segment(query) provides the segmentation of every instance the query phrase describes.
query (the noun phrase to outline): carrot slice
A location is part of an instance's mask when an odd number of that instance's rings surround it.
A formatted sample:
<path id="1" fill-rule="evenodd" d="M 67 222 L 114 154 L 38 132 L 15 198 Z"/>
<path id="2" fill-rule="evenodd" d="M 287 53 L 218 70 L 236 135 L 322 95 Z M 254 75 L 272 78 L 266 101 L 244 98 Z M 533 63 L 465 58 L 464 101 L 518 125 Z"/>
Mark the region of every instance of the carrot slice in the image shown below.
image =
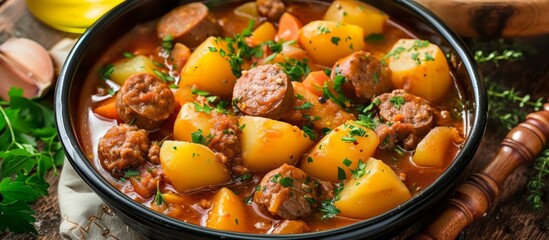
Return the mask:
<path id="1" fill-rule="evenodd" d="M 299 19 L 298 19 L 292 15 L 286 12 L 281 17 L 279 23 L 279 27 L 276 39 L 278 41 L 283 40 L 285 41 L 296 40 L 297 42 L 299 29 L 301 29 L 303 25 L 302 24 Z"/>
<path id="2" fill-rule="evenodd" d="M 93 110 L 95 113 L 101 116 L 106 118 L 120 120 L 118 113 L 115 106 L 115 99 L 116 98 L 112 97 L 108 99 L 107 99 L 100 103 L 100 105 Z"/>
<path id="3" fill-rule="evenodd" d="M 303 85 L 310 91 L 314 93 L 314 94 L 318 96 L 322 96 L 323 95 L 323 91 L 322 87 L 324 86 L 324 82 L 328 81 L 331 79 L 323 72 L 325 71 L 311 71 L 303 81 Z"/>

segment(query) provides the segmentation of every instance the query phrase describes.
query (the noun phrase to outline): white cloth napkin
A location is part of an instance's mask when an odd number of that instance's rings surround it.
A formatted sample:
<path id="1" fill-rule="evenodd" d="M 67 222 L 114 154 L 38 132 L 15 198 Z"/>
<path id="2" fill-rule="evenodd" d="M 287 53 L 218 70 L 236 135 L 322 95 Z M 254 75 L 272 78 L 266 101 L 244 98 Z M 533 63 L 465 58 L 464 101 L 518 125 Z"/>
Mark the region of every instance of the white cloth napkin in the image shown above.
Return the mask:
<path id="1" fill-rule="evenodd" d="M 132 229 L 116 216 L 111 210 L 86 184 L 78 175 L 66 159 L 61 173 L 58 188 L 58 198 L 62 221 L 60 225 L 60 234 L 63 239 L 116 239 L 120 240 L 131 239 L 142 239 L 144 238 Z"/>

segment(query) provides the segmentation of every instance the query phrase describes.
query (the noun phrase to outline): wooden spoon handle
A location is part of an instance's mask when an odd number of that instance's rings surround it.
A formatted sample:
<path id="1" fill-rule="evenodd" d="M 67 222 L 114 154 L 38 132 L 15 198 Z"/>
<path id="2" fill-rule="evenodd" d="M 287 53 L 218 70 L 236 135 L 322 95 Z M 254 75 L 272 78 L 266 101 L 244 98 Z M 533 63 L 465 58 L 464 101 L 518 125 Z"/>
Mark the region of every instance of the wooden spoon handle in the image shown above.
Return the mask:
<path id="1" fill-rule="evenodd" d="M 456 32 L 463 36 L 470 37 L 483 37 L 487 38 L 500 37 L 514 37 L 535 35 L 539 35 L 549 33 L 549 1 L 545 0 L 442 0 L 415 0 L 435 13 Z"/>
<path id="2" fill-rule="evenodd" d="M 542 151 L 548 142 L 549 138 L 549 103 L 544 105 L 544 110 L 529 114 L 526 118 L 525 122 L 521 123 L 510 131 L 502 142 L 498 152 L 488 166 L 483 170 L 472 175 L 463 183 L 456 188 L 455 192 L 448 201 L 446 207 L 443 212 L 420 233 L 412 237 L 412 239 L 455 239 L 464 228 L 484 215 L 498 197 L 499 193 L 499 189 L 505 180 L 519 165 L 530 162 Z"/>

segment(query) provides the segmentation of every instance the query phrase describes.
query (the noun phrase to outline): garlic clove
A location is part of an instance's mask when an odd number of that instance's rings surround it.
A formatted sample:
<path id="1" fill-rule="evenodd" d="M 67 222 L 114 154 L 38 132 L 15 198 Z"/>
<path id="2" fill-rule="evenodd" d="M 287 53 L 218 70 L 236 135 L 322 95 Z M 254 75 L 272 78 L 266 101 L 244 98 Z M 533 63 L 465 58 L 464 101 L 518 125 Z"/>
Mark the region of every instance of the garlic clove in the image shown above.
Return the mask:
<path id="1" fill-rule="evenodd" d="M 52 85 L 54 74 L 54 70 L 53 63 L 49 54 L 41 45 L 32 40 L 23 38 L 12 38 L 0 45 L 0 73 L 0 77 L 2 84 L 0 95 L 3 99 L 7 99 L 7 91 L 4 89 L 8 89 L 12 86 L 23 88 L 25 97 L 35 97 L 40 96 Z"/>
<path id="2" fill-rule="evenodd" d="M 15 87 L 21 88 L 24 90 L 23 95 L 28 98 L 38 96 L 40 92 L 40 87 L 36 85 L 36 80 L 31 77 L 27 73 L 16 67 L 11 63 L 2 55 L 0 53 L 0 78 L 1 82 L 0 87 L 0 98 L 5 100 L 9 100 L 8 92 L 12 86 Z"/>

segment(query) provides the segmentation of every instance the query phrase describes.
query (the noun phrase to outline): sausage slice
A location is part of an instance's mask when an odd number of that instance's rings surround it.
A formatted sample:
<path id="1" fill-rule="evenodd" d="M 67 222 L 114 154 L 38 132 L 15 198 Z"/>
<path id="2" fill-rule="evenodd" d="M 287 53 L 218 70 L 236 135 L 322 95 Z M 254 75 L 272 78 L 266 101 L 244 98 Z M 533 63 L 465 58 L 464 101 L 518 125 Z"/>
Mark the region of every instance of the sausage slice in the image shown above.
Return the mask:
<path id="1" fill-rule="evenodd" d="M 129 77 L 121 88 L 117 94 L 115 105 L 120 118 L 127 123 L 131 123 L 143 129 L 152 130 L 161 126 L 164 121 L 172 114 L 175 104 L 175 98 L 169 86 L 153 75 L 148 73 L 139 73 Z"/>
<path id="2" fill-rule="evenodd" d="M 335 79 L 337 75 L 343 75 L 347 81 L 343 86 L 346 91 L 351 92 L 359 102 L 366 102 L 375 96 L 388 92 L 392 89 L 392 84 L 390 78 L 390 71 L 387 67 L 382 65 L 379 60 L 368 52 L 362 51 L 357 51 L 337 61 L 333 68 L 331 78 Z"/>
<path id="3" fill-rule="evenodd" d="M 417 143 L 417 136 L 423 136 L 432 128 L 434 119 L 433 116 L 433 110 L 426 100 L 418 96 L 406 92 L 405 90 L 399 89 L 383 94 L 373 100 L 379 102 L 378 113 L 384 124 L 379 125 L 376 130 L 383 144 L 389 147 L 393 147 L 395 143 L 399 141 L 403 142 L 406 149 L 413 149 Z"/>
<path id="4" fill-rule="evenodd" d="M 307 216 L 313 212 L 317 197 L 314 180 L 307 176 L 305 172 L 300 169 L 290 165 L 285 164 L 280 167 L 271 171 L 265 175 L 260 184 L 259 190 L 254 193 L 253 201 L 260 206 L 265 207 L 272 215 L 287 219 L 296 219 Z"/>
<path id="5" fill-rule="evenodd" d="M 202 2 L 195 2 L 178 7 L 172 10 L 161 18 L 157 26 L 158 38 L 163 39 L 169 36 L 173 37 L 174 41 L 182 43 L 189 47 L 194 48 L 201 44 L 204 40 L 210 36 L 219 36 L 219 27 L 214 16 Z"/>
<path id="6" fill-rule="evenodd" d="M 257 0 L 256 3 L 259 13 L 264 16 L 274 21 L 278 21 L 281 16 L 286 10 L 286 8 L 284 4 L 281 0 Z"/>
<path id="7" fill-rule="evenodd" d="M 243 72 L 242 76 L 238 79 L 233 90 L 233 101 L 239 110 L 248 115 L 275 118 L 279 118 L 279 115 L 289 109 L 293 100 L 293 88 L 289 77 L 284 71 L 282 67 L 276 64 L 266 64 L 250 69 L 249 71 Z"/>
<path id="8" fill-rule="evenodd" d="M 98 156 L 103 167 L 106 170 L 114 177 L 118 178 L 124 175 L 124 170 L 130 168 L 136 168 L 144 163 L 149 149 L 149 141 L 147 131 L 140 129 L 135 126 L 131 126 L 126 124 L 121 124 L 121 125 L 113 127 L 99 140 L 98 149 Z"/>

